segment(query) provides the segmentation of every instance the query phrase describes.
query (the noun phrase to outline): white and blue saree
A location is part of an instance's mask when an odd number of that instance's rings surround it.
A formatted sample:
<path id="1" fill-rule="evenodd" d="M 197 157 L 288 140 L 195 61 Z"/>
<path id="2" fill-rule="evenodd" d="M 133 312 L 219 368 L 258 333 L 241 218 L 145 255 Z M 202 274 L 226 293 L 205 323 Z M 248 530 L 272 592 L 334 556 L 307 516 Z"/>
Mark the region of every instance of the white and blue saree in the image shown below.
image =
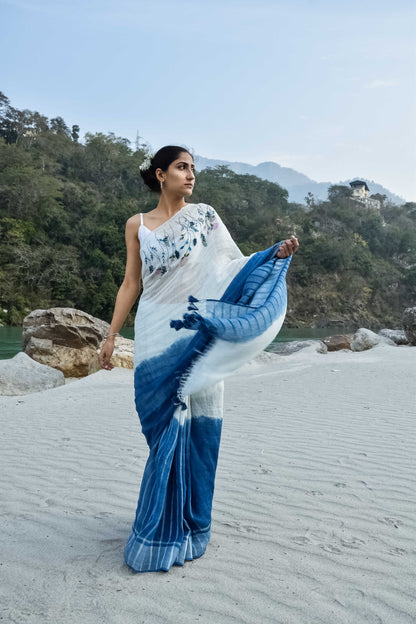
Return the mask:
<path id="1" fill-rule="evenodd" d="M 143 433 L 149 446 L 149 457 L 144 471 L 135 520 L 125 550 L 125 562 L 136 572 L 167 570 L 173 565 L 199 557 L 204 553 L 210 538 L 212 500 L 222 424 L 223 400 L 223 379 L 251 359 L 271 342 L 280 329 L 286 312 L 286 274 L 291 258 L 280 260 L 276 256 L 279 244 L 247 257 L 243 256 L 218 215 L 210 205 L 189 203 L 164 224 L 147 234 L 141 245 L 143 289 L 135 321 L 135 347 L 134 370 L 135 402 Z"/>

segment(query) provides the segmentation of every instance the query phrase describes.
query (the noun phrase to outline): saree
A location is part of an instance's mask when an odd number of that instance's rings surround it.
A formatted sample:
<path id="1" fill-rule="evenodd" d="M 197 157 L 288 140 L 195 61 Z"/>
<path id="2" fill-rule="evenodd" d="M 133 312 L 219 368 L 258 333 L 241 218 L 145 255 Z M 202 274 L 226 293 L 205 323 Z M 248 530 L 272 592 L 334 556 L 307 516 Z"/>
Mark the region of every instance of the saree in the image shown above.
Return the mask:
<path id="1" fill-rule="evenodd" d="M 143 288 L 135 320 L 134 387 L 135 403 L 141 427 L 150 450 L 142 479 L 134 523 L 124 552 L 126 564 L 135 572 L 168 571 L 172 565 L 180 565 L 203 555 L 210 539 L 212 503 L 222 424 L 224 379 L 250 360 L 268 345 L 280 330 L 285 316 L 287 301 L 285 276 L 292 257 L 280 260 L 276 256 L 280 243 L 246 257 L 242 254 L 219 216 L 211 206 L 201 203 L 186 205 L 159 227 L 147 233 L 140 246 Z"/>

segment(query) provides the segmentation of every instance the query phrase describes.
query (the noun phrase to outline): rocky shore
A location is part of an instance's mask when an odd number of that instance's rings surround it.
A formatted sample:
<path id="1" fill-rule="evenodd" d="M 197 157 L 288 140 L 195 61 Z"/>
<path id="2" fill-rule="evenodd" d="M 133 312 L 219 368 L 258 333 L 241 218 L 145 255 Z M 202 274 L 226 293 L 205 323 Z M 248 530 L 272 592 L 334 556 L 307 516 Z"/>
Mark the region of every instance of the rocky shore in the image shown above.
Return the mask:
<path id="1" fill-rule="evenodd" d="M 66 379 L 71 380 L 84 377 L 100 370 L 98 356 L 102 342 L 109 329 L 109 324 L 82 311 L 71 308 L 53 308 L 46 310 L 34 310 L 23 321 L 23 352 L 8 360 L 0 360 L 0 395 L 21 395 L 39 391 L 64 384 Z M 341 350 L 364 351 L 381 344 L 393 346 L 416 345 L 416 307 L 406 309 L 403 316 L 403 329 L 395 330 L 385 328 L 376 333 L 362 327 L 352 334 L 336 334 L 320 340 L 308 340 L 272 343 L 267 350 L 282 356 L 289 355 L 303 349 L 309 349 L 321 354 Z M 115 347 L 111 362 L 115 367 L 133 369 L 134 342 L 117 335 L 115 342 Z"/>

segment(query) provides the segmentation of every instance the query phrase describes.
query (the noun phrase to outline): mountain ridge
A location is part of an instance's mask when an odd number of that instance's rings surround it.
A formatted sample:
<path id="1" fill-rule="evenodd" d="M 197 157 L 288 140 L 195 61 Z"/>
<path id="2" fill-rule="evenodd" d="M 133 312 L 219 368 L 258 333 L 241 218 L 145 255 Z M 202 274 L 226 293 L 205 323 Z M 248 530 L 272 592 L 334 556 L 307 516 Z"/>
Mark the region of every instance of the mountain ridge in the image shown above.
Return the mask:
<path id="1" fill-rule="evenodd" d="M 265 161 L 256 165 L 252 165 L 242 162 L 207 158 L 196 154 L 195 159 L 196 168 L 201 170 L 209 167 L 214 168 L 221 165 L 227 166 L 233 171 L 238 174 L 245 175 L 245 174 L 254 175 L 262 179 L 277 183 L 288 191 L 289 195 L 289 201 L 305 204 L 305 197 L 310 191 L 317 199 L 326 200 L 329 186 L 336 184 L 348 186 L 351 181 L 359 179 L 366 182 L 370 190 L 370 194 L 380 193 L 386 195 L 388 200 L 400 205 L 406 203 L 405 199 L 391 191 L 382 185 L 366 178 L 358 176 L 346 180 L 334 182 L 318 182 L 308 177 L 308 176 L 289 167 L 284 167 L 273 161 Z"/>

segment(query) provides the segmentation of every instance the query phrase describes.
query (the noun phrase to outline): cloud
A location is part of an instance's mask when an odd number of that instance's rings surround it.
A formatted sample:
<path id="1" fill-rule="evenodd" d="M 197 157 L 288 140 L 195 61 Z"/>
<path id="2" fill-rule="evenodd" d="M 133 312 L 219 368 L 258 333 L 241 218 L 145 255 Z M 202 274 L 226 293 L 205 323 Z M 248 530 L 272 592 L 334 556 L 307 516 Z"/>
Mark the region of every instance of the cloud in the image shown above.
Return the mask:
<path id="1" fill-rule="evenodd" d="M 374 79 L 370 84 L 366 85 L 366 88 L 385 88 L 394 86 L 397 84 L 396 81 L 388 80 L 378 80 Z"/>

